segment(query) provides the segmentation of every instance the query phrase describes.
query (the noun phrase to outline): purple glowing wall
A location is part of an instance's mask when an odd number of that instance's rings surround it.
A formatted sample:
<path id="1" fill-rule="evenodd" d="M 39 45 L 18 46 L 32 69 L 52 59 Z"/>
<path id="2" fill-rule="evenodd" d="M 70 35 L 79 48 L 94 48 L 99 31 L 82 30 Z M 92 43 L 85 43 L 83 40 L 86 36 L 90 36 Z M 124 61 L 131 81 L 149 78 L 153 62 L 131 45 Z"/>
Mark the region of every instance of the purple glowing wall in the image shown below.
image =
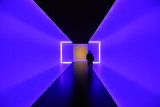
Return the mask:
<path id="1" fill-rule="evenodd" d="M 68 65 L 61 65 L 60 60 L 60 41 L 70 41 L 63 33 L 52 21 L 41 9 L 33 0 L 1 0 L 0 3 L 0 67 L 0 106 L 10 106 L 14 107 L 19 106 L 30 106 L 54 81 L 64 70 Z M 72 55 L 72 51 L 67 51 L 70 52 Z"/>
<path id="2" fill-rule="evenodd" d="M 159 100 L 160 102 L 160 41 L 160 0 L 117 0 L 99 27 L 94 35 L 90 40 L 97 41 L 101 41 L 101 65 L 94 65 L 97 74 L 113 98 L 118 105 L 118 106 L 123 107 L 159 107 L 160 105 Z"/>

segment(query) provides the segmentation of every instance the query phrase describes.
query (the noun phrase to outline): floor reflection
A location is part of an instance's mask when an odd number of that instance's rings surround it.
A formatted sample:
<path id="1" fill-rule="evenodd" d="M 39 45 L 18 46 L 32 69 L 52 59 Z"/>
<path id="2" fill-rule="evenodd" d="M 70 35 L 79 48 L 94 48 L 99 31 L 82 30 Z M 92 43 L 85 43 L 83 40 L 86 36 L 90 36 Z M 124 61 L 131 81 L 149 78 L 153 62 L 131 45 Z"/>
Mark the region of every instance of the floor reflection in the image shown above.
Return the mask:
<path id="1" fill-rule="evenodd" d="M 89 72 L 88 70 L 88 66 L 86 62 L 75 62 L 71 64 L 64 72 L 46 91 L 32 106 L 34 107 L 38 106 L 39 107 L 48 107 L 52 106 L 57 107 L 117 107 L 117 106 L 105 88 L 97 76 L 94 72 L 95 71 Z"/>

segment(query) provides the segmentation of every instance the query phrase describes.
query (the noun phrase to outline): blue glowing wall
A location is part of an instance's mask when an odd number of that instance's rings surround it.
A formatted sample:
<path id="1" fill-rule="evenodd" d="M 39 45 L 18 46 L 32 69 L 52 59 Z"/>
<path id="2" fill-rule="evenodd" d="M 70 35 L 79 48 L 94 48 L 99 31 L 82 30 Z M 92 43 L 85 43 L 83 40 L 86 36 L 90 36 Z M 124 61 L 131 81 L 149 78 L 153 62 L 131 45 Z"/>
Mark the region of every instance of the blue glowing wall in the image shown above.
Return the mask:
<path id="1" fill-rule="evenodd" d="M 33 0 L 0 0 L 0 106 L 4 107 L 9 106 L 15 107 L 17 106 L 21 107 L 26 106 L 31 106 L 37 99 L 53 82 L 64 70 L 68 65 L 60 65 L 60 41 L 70 41 L 57 26 L 53 22 L 39 7 Z M 69 50 L 69 52 L 73 52 Z"/>
<path id="2" fill-rule="evenodd" d="M 101 41 L 101 65 L 94 66 L 96 72 L 105 86 L 108 90 L 115 101 L 120 107 L 159 107 L 160 105 L 160 62 L 160 4 L 160 0 L 117 0 L 99 27 L 94 35 L 90 40 L 97 40 Z"/>

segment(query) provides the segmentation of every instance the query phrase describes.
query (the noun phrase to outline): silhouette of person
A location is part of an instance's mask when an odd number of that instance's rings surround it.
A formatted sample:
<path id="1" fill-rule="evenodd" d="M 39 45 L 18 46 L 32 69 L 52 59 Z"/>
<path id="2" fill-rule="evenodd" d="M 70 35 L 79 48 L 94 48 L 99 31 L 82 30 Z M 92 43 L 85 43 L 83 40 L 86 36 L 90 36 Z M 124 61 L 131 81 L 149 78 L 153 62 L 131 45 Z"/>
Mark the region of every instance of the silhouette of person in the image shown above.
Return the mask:
<path id="1" fill-rule="evenodd" d="M 89 69 L 90 72 L 91 70 L 93 65 L 94 57 L 90 50 L 89 49 L 89 53 L 87 53 L 86 60 L 87 58 Z"/>

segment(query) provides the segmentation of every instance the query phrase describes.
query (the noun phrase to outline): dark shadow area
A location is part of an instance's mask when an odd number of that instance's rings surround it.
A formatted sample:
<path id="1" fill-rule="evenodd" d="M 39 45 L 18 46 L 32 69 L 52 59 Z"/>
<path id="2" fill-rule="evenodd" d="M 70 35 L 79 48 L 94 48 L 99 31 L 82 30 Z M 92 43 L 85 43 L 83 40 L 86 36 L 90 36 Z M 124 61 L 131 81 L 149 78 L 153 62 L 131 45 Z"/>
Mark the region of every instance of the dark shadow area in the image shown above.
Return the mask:
<path id="1" fill-rule="evenodd" d="M 112 6 L 115 1 L 116 0 L 34 0 L 39 6 L 53 21 L 68 37 L 73 43 L 88 43 L 88 42 L 100 24 Z"/>
<path id="2" fill-rule="evenodd" d="M 57 80 L 44 92 L 41 96 L 32 106 L 33 107 L 117 107 L 116 103 L 114 102 L 112 98 L 107 91 L 97 76 L 92 70 L 92 72 L 88 72 L 88 67 L 87 62 L 75 62 L 71 64 Z"/>

